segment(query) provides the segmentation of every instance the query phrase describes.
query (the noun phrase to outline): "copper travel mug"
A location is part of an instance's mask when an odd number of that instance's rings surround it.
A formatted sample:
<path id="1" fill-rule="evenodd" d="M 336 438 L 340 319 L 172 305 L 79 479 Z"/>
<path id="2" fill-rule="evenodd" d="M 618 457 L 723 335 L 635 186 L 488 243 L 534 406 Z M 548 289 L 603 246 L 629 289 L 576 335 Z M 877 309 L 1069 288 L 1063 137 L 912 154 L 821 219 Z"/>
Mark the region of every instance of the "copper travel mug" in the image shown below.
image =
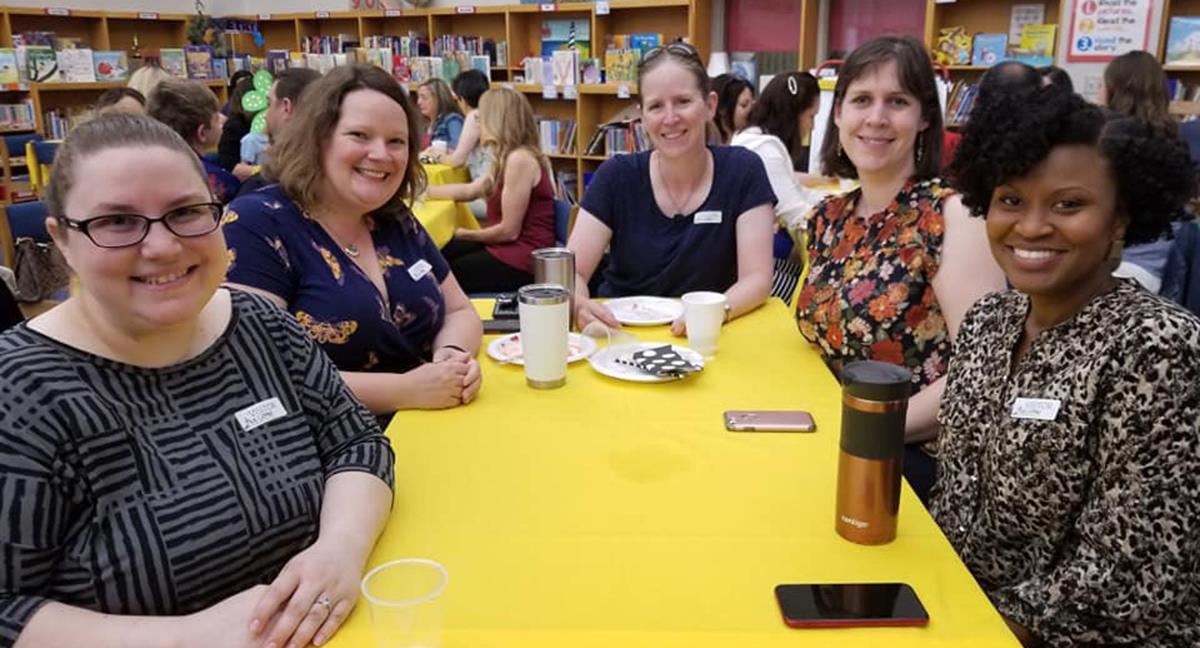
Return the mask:
<path id="1" fill-rule="evenodd" d="M 568 290 L 569 298 L 570 325 L 573 329 L 575 322 L 575 270 L 574 255 L 572 251 L 565 247 L 538 248 L 532 252 L 534 283 L 539 284 L 557 284 Z"/>
<path id="2" fill-rule="evenodd" d="M 843 370 L 843 403 L 838 475 L 835 529 L 839 535 L 852 542 L 869 545 L 883 544 L 893 541 L 896 535 L 904 452 L 904 435 L 907 404 L 911 391 L 911 373 L 902 367 L 874 361 L 862 361 L 846 365 Z"/>

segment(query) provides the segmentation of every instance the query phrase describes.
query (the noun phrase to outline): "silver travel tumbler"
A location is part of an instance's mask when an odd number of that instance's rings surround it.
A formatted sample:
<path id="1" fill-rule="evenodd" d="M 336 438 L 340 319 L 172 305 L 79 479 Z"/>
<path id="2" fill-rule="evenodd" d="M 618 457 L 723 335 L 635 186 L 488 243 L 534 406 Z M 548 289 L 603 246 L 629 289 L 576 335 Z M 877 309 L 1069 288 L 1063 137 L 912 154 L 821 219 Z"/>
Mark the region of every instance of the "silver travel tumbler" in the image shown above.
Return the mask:
<path id="1" fill-rule="evenodd" d="M 570 325 L 573 329 L 575 322 L 575 270 L 574 255 L 572 251 L 565 247 L 538 248 L 532 252 L 534 284 L 557 284 L 568 290 L 569 300 Z"/>

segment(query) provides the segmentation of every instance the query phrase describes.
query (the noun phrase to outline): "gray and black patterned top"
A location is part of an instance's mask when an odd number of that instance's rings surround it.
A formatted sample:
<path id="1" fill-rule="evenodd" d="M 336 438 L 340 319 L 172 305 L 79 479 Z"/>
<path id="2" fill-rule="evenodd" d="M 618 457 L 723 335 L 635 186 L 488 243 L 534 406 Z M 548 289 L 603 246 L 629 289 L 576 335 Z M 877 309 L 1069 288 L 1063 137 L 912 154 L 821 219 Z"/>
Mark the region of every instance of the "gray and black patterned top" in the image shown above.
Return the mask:
<path id="1" fill-rule="evenodd" d="M 21 325 L 0 337 L 0 585 L 0 647 L 10 647 L 39 606 L 49 600 L 113 614 L 171 615 L 192 613 L 256 584 L 271 582 L 285 562 L 316 539 L 325 479 L 344 470 L 370 472 L 391 486 L 395 456 L 373 417 L 350 393 L 331 363 L 291 316 L 260 297 L 233 291 L 233 316 L 223 336 L 200 356 L 166 369 L 148 369 L 122 364 L 63 345 Z"/>
<path id="2" fill-rule="evenodd" d="M 1144 647 L 1200 645 L 1200 368 L 1200 319 L 1124 280 L 1112 290 L 1095 298 L 1071 319 L 1041 333 L 1010 372 L 1011 358 L 1028 314 L 1029 298 L 1012 291 L 990 295 L 973 306 L 960 329 L 941 412 L 940 469 L 931 511 L 953 546 L 1002 614 L 1030 629 L 1051 646 L 1124 645 Z M 1031 398 L 1052 401 L 1039 407 Z"/>

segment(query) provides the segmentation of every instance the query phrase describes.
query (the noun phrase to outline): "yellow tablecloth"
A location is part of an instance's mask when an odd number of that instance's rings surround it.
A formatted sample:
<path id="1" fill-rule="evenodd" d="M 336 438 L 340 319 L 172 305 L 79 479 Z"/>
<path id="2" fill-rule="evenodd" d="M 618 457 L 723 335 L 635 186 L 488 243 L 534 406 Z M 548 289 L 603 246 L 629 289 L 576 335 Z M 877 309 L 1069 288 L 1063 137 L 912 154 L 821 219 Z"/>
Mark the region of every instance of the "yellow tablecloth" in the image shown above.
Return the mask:
<path id="1" fill-rule="evenodd" d="M 468 170 L 464 167 L 452 167 L 448 165 L 440 164 L 422 164 L 430 186 L 437 185 L 463 183 L 469 183 L 471 180 Z"/>
<path id="2" fill-rule="evenodd" d="M 668 384 L 632 384 L 600 376 L 584 362 L 571 366 L 565 388 L 541 392 L 525 387 L 522 369 L 483 358 L 484 388 L 475 404 L 449 411 L 399 413 L 388 430 L 396 451 L 396 498 L 392 516 L 368 566 L 404 556 L 425 556 L 442 562 L 450 572 L 444 611 L 444 648 L 544 648 L 831 646 L 1018 646 L 912 491 L 904 489 L 898 540 L 881 547 L 858 546 L 842 540 L 833 530 L 836 463 L 840 420 L 839 389 L 815 353 L 805 345 L 784 305 L 772 299 L 767 307 L 725 326 L 718 356 L 700 376 Z M 792 630 L 782 625 L 772 589 L 781 582 L 828 582 L 904 581 L 914 586 L 932 618 L 927 628 L 822 630 Z M 721 420 L 724 409 L 809 409 L 819 425 L 811 434 L 727 433 Z M 365 600 L 329 646 L 374 647 Z M 645 339 L 669 339 L 668 330 L 631 329 Z M 476 304 L 486 316 L 491 304 Z"/>
<path id="3" fill-rule="evenodd" d="M 439 248 L 444 246 L 452 237 L 456 227 L 460 226 L 456 202 L 445 200 L 427 200 L 416 203 L 413 208 L 413 212 L 419 222 L 423 225 Z M 479 227 L 476 222 L 475 227 Z"/>

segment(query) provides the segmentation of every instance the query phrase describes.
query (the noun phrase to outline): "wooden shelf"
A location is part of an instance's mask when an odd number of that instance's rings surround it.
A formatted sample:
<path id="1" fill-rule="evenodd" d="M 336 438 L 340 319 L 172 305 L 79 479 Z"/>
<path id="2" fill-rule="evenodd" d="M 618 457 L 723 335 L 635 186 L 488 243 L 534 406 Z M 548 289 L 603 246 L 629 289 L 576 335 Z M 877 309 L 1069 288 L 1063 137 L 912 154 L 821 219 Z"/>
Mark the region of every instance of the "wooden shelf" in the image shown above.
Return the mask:
<path id="1" fill-rule="evenodd" d="M 578 86 L 579 94 L 588 95 L 617 95 L 621 85 L 627 85 L 631 96 L 637 94 L 637 83 L 629 82 L 624 84 L 620 83 L 590 84 L 582 84 Z"/>
<path id="2" fill-rule="evenodd" d="M 1165 73 L 1195 73 L 1200 72 L 1200 65 L 1196 66 L 1174 65 L 1166 65 L 1162 67 Z"/>
<path id="3" fill-rule="evenodd" d="M 562 160 L 574 160 L 578 157 L 573 154 L 551 153 L 547 153 L 546 156 L 551 159 Z"/>
<path id="4" fill-rule="evenodd" d="M 42 93 L 51 92 L 86 91 L 98 91 L 127 86 L 127 81 L 98 81 L 96 82 L 58 83 L 41 83 L 35 84 L 38 92 Z M 229 82 L 218 79 L 196 81 L 209 87 L 224 88 Z"/>
<path id="5" fill-rule="evenodd" d="M 609 159 L 609 156 L 595 155 L 582 155 L 579 159 L 590 161 L 605 161 Z"/>

